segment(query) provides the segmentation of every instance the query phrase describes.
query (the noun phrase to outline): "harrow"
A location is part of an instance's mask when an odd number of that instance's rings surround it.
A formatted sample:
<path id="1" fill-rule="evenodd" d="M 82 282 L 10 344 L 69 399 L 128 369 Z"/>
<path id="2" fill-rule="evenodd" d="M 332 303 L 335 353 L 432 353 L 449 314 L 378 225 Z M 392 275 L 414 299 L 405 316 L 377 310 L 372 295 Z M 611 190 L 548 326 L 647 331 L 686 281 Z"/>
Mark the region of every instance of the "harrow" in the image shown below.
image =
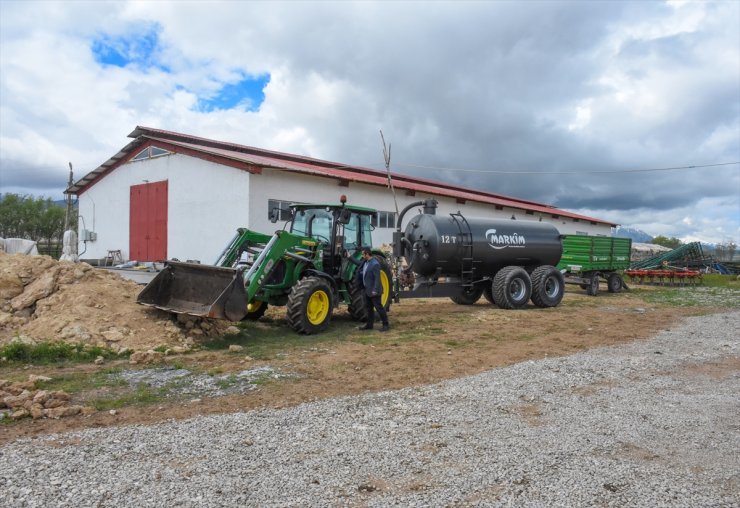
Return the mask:
<path id="1" fill-rule="evenodd" d="M 694 286 L 702 283 L 702 272 L 678 268 L 668 267 L 665 269 L 634 269 L 626 270 L 625 273 L 633 283 L 640 284 L 672 285 L 684 286 L 689 285 Z"/>

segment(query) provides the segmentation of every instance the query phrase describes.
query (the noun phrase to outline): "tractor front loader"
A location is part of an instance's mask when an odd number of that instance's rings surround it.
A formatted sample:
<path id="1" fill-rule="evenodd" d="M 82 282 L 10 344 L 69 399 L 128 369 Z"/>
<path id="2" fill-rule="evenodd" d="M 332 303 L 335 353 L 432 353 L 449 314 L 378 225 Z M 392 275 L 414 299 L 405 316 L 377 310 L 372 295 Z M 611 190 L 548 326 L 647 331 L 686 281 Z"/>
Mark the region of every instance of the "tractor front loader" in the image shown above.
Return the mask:
<path id="1" fill-rule="evenodd" d="M 286 306 L 288 322 L 298 333 L 311 334 L 321 332 L 329 326 L 333 311 L 339 304 L 347 304 L 352 318 L 363 321 L 366 315 L 361 288 L 355 286 L 354 276 L 359 264 L 344 257 L 345 251 L 357 261 L 362 246 L 371 246 L 371 218 L 376 212 L 372 209 L 347 206 L 344 197 L 339 205 L 292 204 L 288 213 L 290 227 L 269 235 L 241 228 L 213 265 L 205 265 L 168 261 L 164 268 L 139 294 L 136 302 L 173 313 L 230 320 L 258 319 L 263 316 L 269 305 Z M 373 251 L 381 263 L 382 303 L 388 307 L 391 302 L 391 274 L 388 262 L 381 251 Z M 278 216 L 273 212 L 273 223 Z"/>

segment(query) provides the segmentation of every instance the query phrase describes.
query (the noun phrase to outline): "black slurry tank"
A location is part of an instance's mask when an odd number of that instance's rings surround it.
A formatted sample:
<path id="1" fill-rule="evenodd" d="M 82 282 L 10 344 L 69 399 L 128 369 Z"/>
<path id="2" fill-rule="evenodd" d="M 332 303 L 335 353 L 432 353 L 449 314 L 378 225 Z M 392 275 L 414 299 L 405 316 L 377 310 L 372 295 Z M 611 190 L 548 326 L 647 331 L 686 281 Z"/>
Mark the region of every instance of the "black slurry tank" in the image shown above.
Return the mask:
<path id="1" fill-rule="evenodd" d="M 497 219 L 466 218 L 459 214 L 439 216 L 424 213 L 410 219 L 405 231 L 407 257 L 412 258 L 412 271 L 422 276 L 459 277 L 463 271 L 468 270 L 473 278 L 493 277 L 501 268 L 512 265 L 529 268 L 545 265 L 556 266 L 562 254 L 562 246 L 558 230 L 552 224 L 532 221 Z"/>

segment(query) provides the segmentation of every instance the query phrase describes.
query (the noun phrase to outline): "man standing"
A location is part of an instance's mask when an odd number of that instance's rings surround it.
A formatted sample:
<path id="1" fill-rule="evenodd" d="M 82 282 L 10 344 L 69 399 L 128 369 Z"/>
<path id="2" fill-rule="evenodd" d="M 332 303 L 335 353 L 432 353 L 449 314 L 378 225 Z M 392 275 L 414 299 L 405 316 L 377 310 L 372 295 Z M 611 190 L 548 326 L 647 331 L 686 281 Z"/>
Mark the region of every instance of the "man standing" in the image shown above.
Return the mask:
<path id="1" fill-rule="evenodd" d="M 381 301 L 382 293 L 383 292 L 380 278 L 381 270 L 380 264 L 376 258 L 372 255 L 371 249 L 365 246 L 362 250 L 363 262 L 357 271 L 356 276 L 360 286 L 364 290 L 363 294 L 367 316 L 367 320 L 365 325 L 358 328 L 361 330 L 369 330 L 373 329 L 374 323 L 374 311 L 377 310 L 381 318 L 382 326 L 381 331 L 385 332 L 389 330 L 389 325 L 387 313 Z"/>

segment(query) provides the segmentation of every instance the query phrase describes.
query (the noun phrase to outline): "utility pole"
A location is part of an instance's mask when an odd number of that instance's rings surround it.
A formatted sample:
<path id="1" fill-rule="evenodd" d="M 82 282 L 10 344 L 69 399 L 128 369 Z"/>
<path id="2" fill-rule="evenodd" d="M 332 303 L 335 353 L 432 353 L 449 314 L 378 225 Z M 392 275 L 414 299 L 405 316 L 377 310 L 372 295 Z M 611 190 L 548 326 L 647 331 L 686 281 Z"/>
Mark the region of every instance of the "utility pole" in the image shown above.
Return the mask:
<path id="1" fill-rule="evenodd" d="M 72 198 L 70 193 L 65 192 L 66 196 L 66 211 L 65 218 L 64 231 L 68 231 L 70 224 L 70 219 L 72 211 Z M 71 162 L 68 163 L 70 169 L 69 173 L 68 188 L 73 184 L 73 167 Z"/>

